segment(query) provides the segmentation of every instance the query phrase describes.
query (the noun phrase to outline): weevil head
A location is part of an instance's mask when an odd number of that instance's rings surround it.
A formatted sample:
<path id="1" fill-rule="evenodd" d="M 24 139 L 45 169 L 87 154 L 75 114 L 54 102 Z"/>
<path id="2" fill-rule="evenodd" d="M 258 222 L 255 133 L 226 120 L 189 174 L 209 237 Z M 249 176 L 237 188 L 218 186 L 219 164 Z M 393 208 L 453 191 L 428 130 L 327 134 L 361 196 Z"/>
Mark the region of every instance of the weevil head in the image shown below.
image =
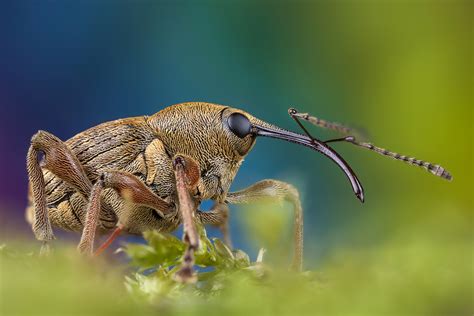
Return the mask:
<path id="1" fill-rule="evenodd" d="M 179 154 L 191 157 L 199 164 L 201 178 L 198 187 L 202 199 L 218 199 L 226 194 L 243 160 L 255 143 L 256 134 L 243 135 L 246 121 L 238 119 L 246 118 L 246 120 L 252 116 L 242 111 L 225 106 L 215 104 L 196 102 L 178 104 L 168 107 L 148 118 L 148 123 L 156 135 L 163 143 L 169 156 L 172 157 Z M 242 117 L 231 116 L 235 113 L 239 113 Z"/>
<path id="2" fill-rule="evenodd" d="M 279 127 L 256 118 L 240 110 L 228 108 L 223 118 L 224 126 L 234 134 L 234 138 L 238 138 L 242 141 L 235 141 L 235 147 L 242 149 L 242 153 L 246 154 L 252 147 L 257 137 L 262 136 L 284 140 L 305 146 L 317 151 L 329 158 L 341 168 L 347 177 L 357 198 L 363 202 L 364 196 L 362 185 L 351 168 L 341 156 L 325 143 L 313 138 L 283 129 Z"/>
<path id="3" fill-rule="evenodd" d="M 263 121 L 239 109 L 208 103 L 187 103 L 169 107 L 153 116 L 150 121 L 150 125 L 154 127 L 172 156 L 179 153 L 188 155 L 199 162 L 203 181 L 208 182 L 206 190 L 215 198 L 212 194 L 222 195 L 227 192 L 238 169 L 244 158 L 253 147 L 257 138 L 263 136 L 287 141 L 306 146 L 321 153 L 329 158 L 341 168 L 349 180 L 356 196 L 363 202 L 363 189 L 355 174 L 350 167 L 333 149 L 323 142 L 313 138 L 283 129 L 279 127 Z M 212 185 L 208 185 L 212 181 L 216 182 Z"/>

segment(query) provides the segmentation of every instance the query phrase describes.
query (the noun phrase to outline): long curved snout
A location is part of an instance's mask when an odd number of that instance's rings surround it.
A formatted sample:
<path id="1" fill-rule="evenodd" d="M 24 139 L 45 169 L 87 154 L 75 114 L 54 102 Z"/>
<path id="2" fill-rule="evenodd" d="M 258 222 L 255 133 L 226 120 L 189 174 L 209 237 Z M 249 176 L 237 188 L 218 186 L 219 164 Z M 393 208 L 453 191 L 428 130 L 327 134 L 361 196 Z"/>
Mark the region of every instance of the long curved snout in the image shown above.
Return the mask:
<path id="1" fill-rule="evenodd" d="M 341 168 L 350 182 L 353 190 L 357 198 L 362 202 L 364 202 L 364 193 L 363 188 L 355 173 L 344 159 L 333 149 L 323 142 L 316 139 L 280 128 L 262 121 L 257 122 L 253 121 L 251 127 L 252 133 L 258 136 L 262 136 L 285 140 L 291 142 L 305 146 L 317 151 L 329 158 Z"/>

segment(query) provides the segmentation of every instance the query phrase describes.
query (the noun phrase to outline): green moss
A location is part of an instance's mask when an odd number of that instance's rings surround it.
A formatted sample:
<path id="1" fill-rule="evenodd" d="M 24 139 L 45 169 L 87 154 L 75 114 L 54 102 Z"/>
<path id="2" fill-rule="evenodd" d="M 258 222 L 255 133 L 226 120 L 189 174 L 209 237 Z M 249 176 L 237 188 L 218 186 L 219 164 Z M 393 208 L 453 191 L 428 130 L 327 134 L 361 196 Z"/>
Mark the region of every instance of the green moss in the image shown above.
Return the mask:
<path id="1" fill-rule="evenodd" d="M 231 251 L 218 239 L 208 239 L 203 233 L 200 248 L 196 254 L 199 282 L 186 285 L 175 282 L 173 276 L 179 266 L 184 244 L 174 236 L 152 232 L 144 233 L 148 244 L 126 244 L 122 249 L 131 259 L 130 265 L 119 264 L 103 258 L 85 259 L 77 255 L 74 247 L 57 245 L 54 253 L 48 257 L 38 257 L 36 243 L 34 253 L 24 245 L 9 244 L 0 248 L 1 280 L 0 315 L 258 315 L 470 315 L 474 312 L 473 301 L 472 234 L 469 222 L 447 214 L 443 217 L 401 228 L 390 239 L 351 249 L 337 249 L 322 262 L 316 271 L 293 273 L 271 261 L 271 257 L 264 256 L 263 262 L 256 262 L 256 254 L 248 255 L 240 250 Z"/>

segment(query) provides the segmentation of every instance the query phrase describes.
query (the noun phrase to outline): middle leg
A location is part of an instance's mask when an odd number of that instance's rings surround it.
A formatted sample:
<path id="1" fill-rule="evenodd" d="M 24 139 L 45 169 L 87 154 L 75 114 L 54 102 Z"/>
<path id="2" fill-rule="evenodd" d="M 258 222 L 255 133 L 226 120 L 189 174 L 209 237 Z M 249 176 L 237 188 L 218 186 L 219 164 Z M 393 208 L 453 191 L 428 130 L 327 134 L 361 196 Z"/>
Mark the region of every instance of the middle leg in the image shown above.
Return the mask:
<path id="1" fill-rule="evenodd" d="M 216 202 L 212 207 L 210 211 L 205 212 L 197 210 L 197 213 L 199 218 L 204 225 L 211 225 L 217 227 L 221 232 L 223 236 L 224 241 L 227 246 L 232 249 L 232 244 L 229 231 L 229 208 L 227 204 L 222 202 Z"/>
<path id="2" fill-rule="evenodd" d="M 104 189 L 108 188 L 112 188 L 118 192 L 120 196 L 130 203 L 147 206 L 154 209 L 163 216 L 172 211 L 172 205 L 162 199 L 150 190 L 142 181 L 132 174 L 121 171 L 109 171 L 102 174 L 101 176 L 93 186 L 87 207 L 86 218 L 82 235 L 78 248 L 81 253 L 93 254 L 93 246 L 99 215 L 101 208 L 101 194 Z M 112 236 L 116 236 L 123 226 L 119 223 L 117 229 Z M 98 251 L 102 251 L 112 240 L 109 239 L 106 243 L 105 247 L 101 247 Z"/>

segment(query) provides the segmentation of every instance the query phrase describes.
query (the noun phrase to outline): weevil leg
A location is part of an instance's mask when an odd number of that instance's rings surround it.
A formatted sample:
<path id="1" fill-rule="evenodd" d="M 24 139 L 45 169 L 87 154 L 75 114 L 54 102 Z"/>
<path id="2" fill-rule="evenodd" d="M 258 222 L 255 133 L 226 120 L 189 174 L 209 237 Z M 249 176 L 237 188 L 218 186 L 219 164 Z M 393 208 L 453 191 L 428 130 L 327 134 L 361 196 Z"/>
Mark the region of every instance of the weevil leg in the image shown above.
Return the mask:
<path id="1" fill-rule="evenodd" d="M 181 282 L 186 283 L 196 282 L 197 278 L 194 272 L 194 252 L 199 248 L 199 236 L 196 225 L 195 219 L 197 207 L 195 201 L 191 198 L 190 193 L 196 188 L 199 177 L 199 165 L 192 158 L 181 156 L 176 156 L 173 160 L 174 171 L 176 180 L 176 186 L 179 203 L 179 210 L 183 223 L 183 239 L 187 245 L 183 258 L 182 266 L 176 274 L 176 279 Z"/>
<path id="2" fill-rule="evenodd" d="M 109 247 L 112 243 L 120 234 L 124 228 L 125 227 L 124 225 L 119 223 L 116 228 L 103 244 L 94 252 L 94 256 L 98 256 Z"/>
<path id="3" fill-rule="evenodd" d="M 211 225 L 219 228 L 223 236 L 225 242 L 232 250 L 232 244 L 229 232 L 229 224 L 228 226 L 229 218 L 229 208 L 227 204 L 218 202 L 214 204 L 210 210 L 206 212 L 200 211 L 198 210 L 197 214 L 201 221 L 205 225 Z"/>
<path id="4" fill-rule="evenodd" d="M 85 221 L 83 230 L 78 248 L 79 252 L 92 255 L 93 251 L 93 245 L 100 211 L 101 207 L 100 201 L 102 192 L 104 188 L 103 180 L 101 177 L 94 185 L 87 205 L 87 209 Z"/>
<path id="5" fill-rule="evenodd" d="M 39 131 L 32 137 L 30 147 L 27 156 L 27 170 L 33 196 L 34 212 L 32 229 L 37 239 L 42 241 L 41 253 L 45 253 L 49 251 L 49 247 L 48 242 L 55 238 L 48 215 L 46 203 L 45 184 L 43 174 L 38 157 L 39 153 L 44 153 L 43 167 L 49 170 L 58 177 L 65 181 L 72 186 L 86 197 L 87 197 L 92 187 L 91 183 L 87 177 L 78 159 L 60 139 L 50 133 L 43 131 Z"/>
<path id="6" fill-rule="evenodd" d="M 107 188 L 112 188 L 126 201 L 135 204 L 146 206 L 155 209 L 162 217 L 172 211 L 172 205 L 158 196 L 153 192 L 138 178 L 134 175 L 123 171 L 108 171 L 103 173 L 94 185 L 88 203 L 84 227 L 80 242 L 77 249 L 82 253 L 92 255 L 95 236 L 99 215 L 101 209 L 100 198 L 102 191 Z M 108 240 L 104 246 L 99 248 L 100 252 L 104 250 L 113 240 L 119 233 L 124 226 L 119 222 L 118 229 L 114 230 L 113 238 Z"/>
<path id="7" fill-rule="evenodd" d="M 242 190 L 234 192 L 229 192 L 227 195 L 226 202 L 233 204 L 245 204 L 255 202 L 267 198 L 286 200 L 293 204 L 294 211 L 294 253 L 291 267 L 297 271 L 301 271 L 303 264 L 303 214 L 298 191 L 293 185 L 278 180 L 266 179 L 258 182 Z"/>

